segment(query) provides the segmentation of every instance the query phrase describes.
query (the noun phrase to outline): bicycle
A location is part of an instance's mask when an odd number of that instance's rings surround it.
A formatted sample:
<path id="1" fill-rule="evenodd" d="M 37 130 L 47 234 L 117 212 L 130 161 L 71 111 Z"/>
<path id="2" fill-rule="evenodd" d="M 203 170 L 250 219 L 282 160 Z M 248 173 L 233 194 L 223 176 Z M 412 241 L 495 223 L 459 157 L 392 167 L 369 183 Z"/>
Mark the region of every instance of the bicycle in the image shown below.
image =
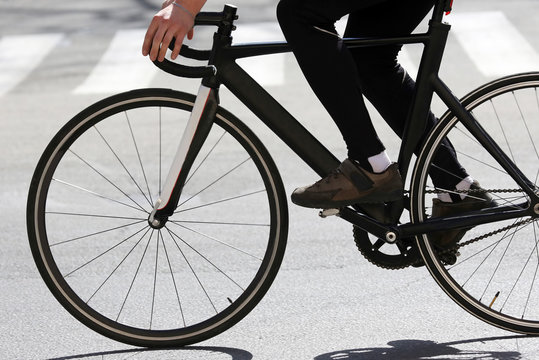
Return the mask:
<path id="1" fill-rule="evenodd" d="M 218 88 L 224 85 L 321 177 L 338 167 L 339 161 L 236 63 L 236 59 L 291 51 L 286 43 L 231 44 L 237 8 L 225 5 L 223 12 L 203 12 L 197 16 L 196 25 L 217 26 L 211 50 L 198 50 L 182 45 L 181 56 L 207 62 L 205 66 L 189 66 L 167 61 L 155 64 L 165 71 L 178 76 L 203 79 L 197 96 L 169 89 L 140 89 L 112 96 L 88 107 L 67 123 L 50 142 L 37 165 L 29 190 L 27 220 L 29 240 L 36 265 L 52 293 L 75 318 L 99 333 L 121 342 L 142 346 L 179 346 L 202 341 L 225 331 L 249 313 L 266 293 L 279 269 L 286 246 L 288 223 L 287 201 L 278 169 L 261 141 L 239 119 L 219 105 Z M 399 168 L 404 179 L 413 165 L 402 200 L 383 205 L 393 221 L 381 222 L 359 207 L 322 210 L 321 217 L 335 215 L 354 225 L 354 239 L 361 253 L 373 264 L 391 269 L 425 265 L 437 282 L 451 298 L 470 313 L 494 326 L 525 334 L 539 335 L 538 288 L 534 285 L 539 267 L 538 230 L 539 200 L 536 139 L 539 133 L 539 72 L 519 74 L 492 81 L 458 100 L 437 75 L 451 25 L 443 23 L 444 11 L 451 11 L 451 0 L 437 0 L 427 33 L 387 38 L 344 39 L 348 47 L 419 43 L 425 45 L 413 104 L 399 154 Z M 483 187 L 495 197 L 498 206 L 451 217 L 432 217 L 430 202 L 442 189 L 435 188 L 428 178 L 436 151 L 450 138 L 462 163 L 480 177 Z M 434 92 L 449 108 L 421 145 L 420 140 L 430 106 Z M 448 249 L 439 249 L 429 241 L 429 233 L 465 228 L 469 229 L 462 241 Z M 413 158 L 415 148 L 420 149 L 414 163 Z"/>

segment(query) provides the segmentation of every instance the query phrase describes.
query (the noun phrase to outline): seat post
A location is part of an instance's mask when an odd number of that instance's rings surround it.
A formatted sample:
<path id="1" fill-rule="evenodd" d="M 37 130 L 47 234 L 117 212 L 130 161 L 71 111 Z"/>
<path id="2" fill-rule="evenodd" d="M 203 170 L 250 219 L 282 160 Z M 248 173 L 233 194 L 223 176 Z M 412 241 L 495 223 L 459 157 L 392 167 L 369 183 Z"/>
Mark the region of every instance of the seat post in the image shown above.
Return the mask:
<path id="1" fill-rule="evenodd" d="M 453 0 L 437 0 L 435 4 L 431 21 L 441 23 L 444 15 L 444 12 L 450 12 L 452 7 Z"/>

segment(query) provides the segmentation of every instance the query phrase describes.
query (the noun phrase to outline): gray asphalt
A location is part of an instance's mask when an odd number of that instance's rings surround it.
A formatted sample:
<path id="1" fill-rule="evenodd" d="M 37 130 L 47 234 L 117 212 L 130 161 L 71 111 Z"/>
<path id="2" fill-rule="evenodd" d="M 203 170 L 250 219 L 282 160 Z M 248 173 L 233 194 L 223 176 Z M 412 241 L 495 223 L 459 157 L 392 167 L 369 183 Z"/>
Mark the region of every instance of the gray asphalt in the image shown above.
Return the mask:
<path id="1" fill-rule="evenodd" d="M 63 123 L 83 108 L 108 94 L 74 95 L 71 90 L 84 79 L 103 52 L 115 31 L 126 28 L 145 28 L 158 5 L 158 1 L 39 1 L 20 0 L 16 2 L 0 1 L 0 36 L 57 32 L 66 34 L 70 40 L 54 52 L 24 80 L 8 93 L 0 97 L 0 170 L 2 235 L 0 239 L 0 332 L 3 338 L 0 344 L 0 359 L 311 359 L 321 360 L 350 359 L 360 360 L 383 359 L 539 359 L 539 340 L 499 330 L 474 318 L 454 304 L 438 287 L 425 269 L 390 271 L 374 267 L 361 257 L 353 242 L 351 226 L 335 218 L 321 220 L 316 212 L 290 205 L 289 243 L 282 268 L 273 286 L 255 310 L 236 326 L 217 337 L 183 349 L 152 350 L 136 348 L 106 338 L 81 325 L 59 305 L 43 283 L 32 260 L 26 236 L 25 213 L 27 191 L 35 164 L 49 140 Z M 339 134 L 310 91 L 291 57 L 287 57 L 285 85 L 268 88 L 273 95 L 342 158 L 345 152 Z M 223 105 L 251 125 L 268 146 L 281 172 L 288 194 L 296 187 L 313 181 L 317 176 L 266 129 L 257 124 L 248 112 L 225 92 L 221 95 Z M 459 96 L 490 79 L 480 74 L 453 39 L 450 43 L 442 75 Z M 536 0 L 506 1 L 488 1 L 488 10 L 501 10 L 516 24 L 535 49 L 539 53 L 539 33 L 534 15 L 539 9 Z M 246 24 L 274 20 L 274 0 L 237 0 L 241 18 Z M 457 11 L 483 11 L 487 2 L 475 0 L 455 3 Z M 151 86 L 176 87 L 179 81 L 159 73 L 152 82 Z M 380 124 L 380 130 L 393 155 L 398 148 L 396 139 Z M 220 9 L 220 2 L 209 0 L 207 8 Z M 186 87 L 194 88 L 194 83 L 186 83 Z"/>

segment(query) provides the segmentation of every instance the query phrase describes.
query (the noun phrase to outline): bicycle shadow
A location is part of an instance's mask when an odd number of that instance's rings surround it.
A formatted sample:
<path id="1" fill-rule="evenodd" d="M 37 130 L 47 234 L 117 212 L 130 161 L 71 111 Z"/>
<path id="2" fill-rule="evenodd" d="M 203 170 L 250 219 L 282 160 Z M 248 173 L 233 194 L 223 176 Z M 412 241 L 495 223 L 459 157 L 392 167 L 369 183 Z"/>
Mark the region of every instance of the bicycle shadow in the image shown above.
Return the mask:
<path id="1" fill-rule="evenodd" d="M 249 360 L 253 359 L 253 355 L 249 352 L 245 350 L 234 348 L 207 346 L 185 346 L 187 347 L 155 349 L 147 348 L 138 348 L 88 353 L 51 358 L 46 360 L 63 360 L 86 359 L 90 359 L 94 358 L 99 359 L 105 359 L 109 356 L 124 355 L 134 359 L 139 354 L 147 353 L 170 352 L 178 352 L 178 358 L 186 359 L 190 352 L 197 352 L 197 359 L 206 354 L 206 358 L 212 357 L 219 354 L 227 355 L 226 359 L 239 360 Z M 168 355 L 167 358 L 171 358 Z"/>
<path id="2" fill-rule="evenodd" d="M 523 359 L 523 355 L 517 351 L 499 351 L 477 350 L 462 350 L 454 346 L 465 344 L 484 343 L 489 341 L 517 339 L 531 337 L 524 335 L 512 336 L 483 338 L 443 343 L 438 343 L 434 341 L 422 340 L 398 340 L 388 342 L 389 347 L 363 348 L 337 351 L 316 356 L 313 360 L 419 360 L 417 359 L 425 360 L 432 359 L 440 360 L 473 359 L 506 360 L 519 360 Z"/>

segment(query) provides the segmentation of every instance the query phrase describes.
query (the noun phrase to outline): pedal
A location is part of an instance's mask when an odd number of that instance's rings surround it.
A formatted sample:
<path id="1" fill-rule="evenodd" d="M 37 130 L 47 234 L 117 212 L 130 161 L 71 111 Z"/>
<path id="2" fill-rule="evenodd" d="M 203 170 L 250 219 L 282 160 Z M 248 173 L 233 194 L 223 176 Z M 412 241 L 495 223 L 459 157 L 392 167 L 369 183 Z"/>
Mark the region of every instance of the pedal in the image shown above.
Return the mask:
<path id="1" fill-rule="evenodd" d="M 326 218 L 330 216 L 335 216 L 339 215 L 340 211 L 341 210 L 333 208 L 331 209 L 325 209 L 319 212 L 319 216 L 322 218 Z"/>

